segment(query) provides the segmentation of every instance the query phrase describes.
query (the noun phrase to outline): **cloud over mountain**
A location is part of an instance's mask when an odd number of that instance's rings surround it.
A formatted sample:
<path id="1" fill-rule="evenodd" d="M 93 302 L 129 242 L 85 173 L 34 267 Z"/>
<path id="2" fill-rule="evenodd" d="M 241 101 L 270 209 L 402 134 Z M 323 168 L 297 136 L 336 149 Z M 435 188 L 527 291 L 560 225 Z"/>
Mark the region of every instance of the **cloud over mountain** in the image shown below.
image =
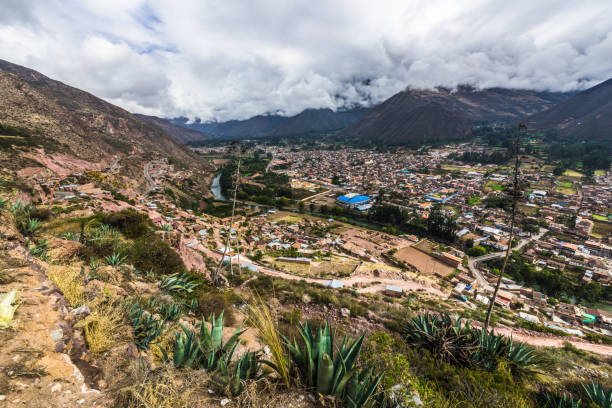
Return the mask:
<path id="1" fill-rule="evenodd" d="M 496 86 L 561 91 L 587 88 L 612 76 L 612 4 L 609 0 L 582 2 L 557 0 L 500 2 L 496 1 L 409 1 L 313 0 L 308 2 L 259 0 L 255 1 L 150 0 L 146 1 L 87 1 L 5 0 L 0 5 L 0 58 L 31 67 L 74 86 L 84 89 L 131 111 L 162 116 L 184 116 L 218 120 L 241 119 L 264 113 L 296 114 L 307 108 L 340 108 L 380 102 L 406 87 L 428 88 L 469 83 L 482 88 Z"/>

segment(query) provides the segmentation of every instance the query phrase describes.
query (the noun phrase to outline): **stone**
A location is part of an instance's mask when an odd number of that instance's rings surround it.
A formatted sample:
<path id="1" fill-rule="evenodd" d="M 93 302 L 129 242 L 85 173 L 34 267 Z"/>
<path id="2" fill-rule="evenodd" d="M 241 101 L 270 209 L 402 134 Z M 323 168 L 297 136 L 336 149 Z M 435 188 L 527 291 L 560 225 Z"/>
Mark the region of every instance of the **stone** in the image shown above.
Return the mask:
<path id="1" fill-rule="evenodd" d="M 72 310 L 70 313 L 73 315 L 83 318 L 89 315 L 91 312 L 90 308 L 86 305 L 83 305 L 79 307 Z"/>
<path id="2" fill-rule="evenodd" d="M 229 398 L 225 398 L 221 400 L 220 403 L 221 406 L 224 406 L 231 402 L 231 400 Z"/>
<path id="3" fill-rule="evenodd" d="M 56 342 L 60 341 L 63 337 L 63 331 L 60 329 L 56 329 L 58 330 L 53 330 L 50 332 L 50 336 L 53 341 Z"/>
<path id="4" fill-rule="evenodd" d="M 62 388 L 61 384 L 59 383 L 55 383 L 51 388 L 51 392 L 60 392 Z"/>
<path id="5" fill-rule="evenodd" d="M 350 317 L 350 310 L 347 308 L 341 308 L 340 311 L 341 316 L 346 318 Z"/>

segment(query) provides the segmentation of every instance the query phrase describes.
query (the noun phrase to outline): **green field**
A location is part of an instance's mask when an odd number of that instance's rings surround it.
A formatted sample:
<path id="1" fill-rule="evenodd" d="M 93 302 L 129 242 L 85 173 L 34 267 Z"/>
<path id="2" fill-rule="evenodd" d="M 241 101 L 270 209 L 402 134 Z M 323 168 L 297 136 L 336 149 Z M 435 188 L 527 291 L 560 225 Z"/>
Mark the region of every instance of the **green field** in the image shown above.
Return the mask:
<path id="1" fill-rule="evenodd" d="M 609 219 L 605 216 L 601 216 L 603 215 L 594 214 L 596 215 L 592 215 L 592 218 L 595 220 L 602 221 L 606 221 Z"/>
<path id="2" fill-rule="evenodd" d="M 595 176 L 605 176 L 606 172 L 605 170 L 595 170 L 594 173 Z"/>
<path id="3" fill-rule="evenodd" d="M 477 205 L 480 201 L 480 196 L 473 196 L 467 200 L 467 204 L 470 205 Z"/>
<path id="4" fill-rule="evenodd" d="M 573 187 L 573 183 L 569 182 L 558 182 L 558 186 L 567 188 L 571 188 Z"/>

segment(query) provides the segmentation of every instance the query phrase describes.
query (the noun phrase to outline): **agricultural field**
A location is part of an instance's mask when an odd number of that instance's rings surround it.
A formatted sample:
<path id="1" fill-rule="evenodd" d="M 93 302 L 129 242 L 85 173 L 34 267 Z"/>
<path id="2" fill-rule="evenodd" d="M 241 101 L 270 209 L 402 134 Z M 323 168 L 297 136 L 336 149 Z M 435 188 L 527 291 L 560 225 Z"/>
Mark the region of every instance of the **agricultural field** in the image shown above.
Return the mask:
<path id="1" fill-rule="evenodd" d="M 413 266 L 418 269 L 419 272 L 425 275 L 432 275 L 437 274 L 442 276 L 446 276 L 450 274 L 454 271 L 454 268 L 438 260 L 411 246 L 408 247 L 400 248 L 396 255 L 397 259 Z"/>
<path id="2" fill-rule="evenodd" d="M 577 193 L 575 188 L 571 188 L 559 186 L 555 186 L 555 191 L 565 195 L 576 195 Z"/>
<path id="3" fill-rule="evenodd" d="M 604 238 L 612 235 L 612 223 L 600 222 L 594 221 L 594 224 L 593 229 L 591 235 L 598 237 Z"/>
<path id="4" fill-rule="evenodd" d="M 493 181 L 489 181 L 491 180 L 487 181 L 484 187 L 484 190 L 487 191 L 501 191 L 503 190 L 503 186 Z"/>
<path id="5" fill-rule="evenodd" d="M 604 170 L 595 170 L 594 173 L 595 176 L 604 176 L 606 175 L 606 171 Z"/>
<path id="6" fill-rule="evenodd" d="M 568 169 L 563 174 L 563 176 L 573 178 L 580 179 L 585 176 L 584 175 L 583 173 L 578 172 L 574 170 Z"/>

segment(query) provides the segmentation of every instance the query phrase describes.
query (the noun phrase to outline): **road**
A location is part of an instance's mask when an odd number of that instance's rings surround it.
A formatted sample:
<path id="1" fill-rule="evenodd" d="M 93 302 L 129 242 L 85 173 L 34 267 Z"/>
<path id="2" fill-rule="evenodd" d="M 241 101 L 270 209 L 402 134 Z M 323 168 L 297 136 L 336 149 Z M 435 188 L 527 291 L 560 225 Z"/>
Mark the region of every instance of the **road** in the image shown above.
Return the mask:
<path id="1" fill-rule="evenodd" d="M 489 284 L 477 266 L 476 264 L 489 260 L 505 256 L 506 251 L 501 251 L 497 252 L 491 253 L 478 257 L 468 259 L 468 267 L 473 276 L 476 278 L 478 284 L 484 291 L 491 292 L 495 289 L 493 286 Z M 541 228 L 537 235 L 520 241 L 518 245 L 512 250 L 514 251 L 519 250 L 528 243 L 534 240 L 539 240 L 549 230 Z"/>
<path id="2" fill-rule="evenodd" d="M 155 182 L 152 178 L 149 173 L 149 166 L 154 162 L 147 162 L 144 167 L 144 176 L 150 186 L 148 191 L 144 194 L 147 195 L 149 194 L 157 188 L 157 186 Z"/>
<path id="3" fill-rule="evenodd" d="M 270 160 L 265 169 L 265 173 L 269 172 L 270 169 L 274 160 L 274 156 L 273 154 Z"/>

